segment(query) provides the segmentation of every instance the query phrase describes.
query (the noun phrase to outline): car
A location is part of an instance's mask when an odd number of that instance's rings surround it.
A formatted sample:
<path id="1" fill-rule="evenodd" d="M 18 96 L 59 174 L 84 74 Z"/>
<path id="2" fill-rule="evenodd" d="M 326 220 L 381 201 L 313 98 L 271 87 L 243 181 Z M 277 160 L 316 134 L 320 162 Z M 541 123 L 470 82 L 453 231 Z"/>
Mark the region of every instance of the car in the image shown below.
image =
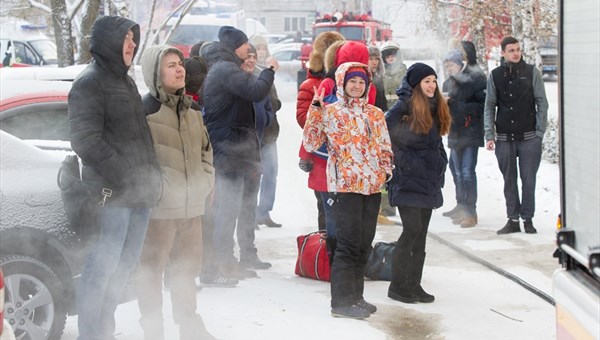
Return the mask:
<path id="1" fill-rule="evenodd" d="M 46 27 L 44 26 L 33 25 L 25 20 L 8 17 L 2 21 L 0 32 L 0 54 L 3 58 L 2 62 L 2 66 L 22 67 L 31 66 L 42 66 L 51 65 L 56 66 L 58 62 L 57 55 L 57 48 L 55 44 L 43 31 Z"/>
<path id="2" fill-rule="evenodd" d="M 43 149 L 52 150 L 71 150 L 69 139 L 67 106 L 68 92 L 71 86 L 71 82 L 48 81 L 3 81 L 3 90 L 0 96 L 0 129 Z M 11 84 L 5 87 L 4 84 Z"/>
<path id="3" fill-rule="evenodd" d="M 296 81 L 298 71 L 302 69 L 302 61 L 300 60 L 301 52 L 300 48 L 302 44 L 290 44 L 288 45 L 271 51 L 271 55 L 278 60 L 279 66 L 279 70 L 275 73 L 277 78 L 281 77 L 286 80 L 291 80 Z"/>
<path id="4" fill-rule="evenodd" d="M 70 222 L 64 207 L 61 191 L 57 185 L 57 174 L 65 155 L 44 151 L 0 130 L 0 154 L 2 161 L 0 168 L 2 179 L 0 186 L 2 197 L 0 204 L 0 266 L 4 272 L 6 286 L 5 317 L 13 328 L 15 335 L 18 339 L 47 340 L 58 340 L 62 336 L 67 314 L 75 314 L 74 300 L 77 274 L 81 271 L 85 250 L 85 243 Z"/>

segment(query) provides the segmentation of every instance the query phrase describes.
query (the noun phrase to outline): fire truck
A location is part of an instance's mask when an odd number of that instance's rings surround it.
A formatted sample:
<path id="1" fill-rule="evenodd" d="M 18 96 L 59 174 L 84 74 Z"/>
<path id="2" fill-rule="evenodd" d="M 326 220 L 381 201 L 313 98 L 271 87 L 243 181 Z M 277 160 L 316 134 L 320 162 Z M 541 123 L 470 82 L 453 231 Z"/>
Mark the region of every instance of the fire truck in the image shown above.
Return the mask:
<path id="1" fill-rule="evenodd" d="M 321 32 L 332 31 L 337 31 L 344 36 L 347 40 L 360 41 L 368 45 L 379 45 L 392 39 L 392 31 L 389 24 L 375 19 L 369 14 L 359 14 L 336 12 L 332 14 L 318 15 L 312 27 L 313 35 L 312 33 L 313 41 Z M 309 44 L 304 44 L 301 48 L 301 54 L 300 59 L 302 63 L 302 70 L 298 71 L 298 87 L 306 77 L 307 68 L 306 65 L 313 47 Z"/>

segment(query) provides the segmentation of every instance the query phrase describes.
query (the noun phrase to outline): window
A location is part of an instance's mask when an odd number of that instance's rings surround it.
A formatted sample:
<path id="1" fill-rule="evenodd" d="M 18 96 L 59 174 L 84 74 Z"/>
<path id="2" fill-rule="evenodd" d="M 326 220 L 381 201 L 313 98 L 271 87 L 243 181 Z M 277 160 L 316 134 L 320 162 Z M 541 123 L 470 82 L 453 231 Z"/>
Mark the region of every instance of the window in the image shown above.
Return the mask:
<path id="1" fill-rule="evenodd" d="M 38 59 L 32 50 L 26 44 L 17 41 L 13 41 L 15 50 L 15 57 L 16 62 L 25 64 L 34 65 L 38 65 L 39 63 Z"/>
<path id="2" fill-rule="evenodd" d="M 11 112 L 9 117 L 3 118 L 0 125 L 2 130 L 24 140 L 54 140 L 69 141 L 70 137 L 68 129 L 68 124 L 67 103 L 39 103 L 12 109 L 16 112 Z"/>
<path id="3" fill-rule="evenodd" d="M 284 20 L 284 30 L 287 32 L 296 32 L 300 31 L 302 32 L 306 31 L 306 18 L 304 17 L 285 17 Z"/>

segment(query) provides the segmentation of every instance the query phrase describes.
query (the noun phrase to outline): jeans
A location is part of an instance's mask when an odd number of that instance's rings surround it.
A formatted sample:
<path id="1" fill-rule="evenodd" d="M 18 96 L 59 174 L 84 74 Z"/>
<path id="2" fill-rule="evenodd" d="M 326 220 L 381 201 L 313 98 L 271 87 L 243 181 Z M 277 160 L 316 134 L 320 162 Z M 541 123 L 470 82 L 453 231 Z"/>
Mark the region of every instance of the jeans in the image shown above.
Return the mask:
<path id="1" fill-rule="evenodd" d="M 336 238 L 336 224 L 333 206 L 333 202 L 337 196 L 335 194 L 326 192 L 320 192 L 323 209 L 325 216 L 325 222 L 327 237 L 330 238 Z"/>
<path id="2" fill-rule="evenodd" d="M 530 220 L 534 217 L 535 207 L 535 196 L 536 176 L 541 160 L 542 149 L 541 144 L 542 140 L 539 136 L 532 139 L 520 141 L 506 142 L 500 141 L 496 142 L 496 150 L 495 152 L 500 170 L 504 178 L 504 193 L 506 204 L 507 218 L 517 220 L 521 217 L 524 220 Z M 520 176 L 521 184 L 522 196 L 520 201 L 519 195 L 518 182 L 518 175 Z"/>
<path id="3" fill-rule="evenodd" d="M 475 146 L 471 146 L 459 150 L 455 149 L 451 149 L 449 164 L 455 185 L 457 205 L 463 206 L 470 216 L 476 216 L 476 205 L 478 193 L 477 190 L 477 179 L 475 170 L 477 163 L 479 147 Z"/>
<path id="4" fill-rule="evenodd" d="M 271 143 L 269 144 L 264 144 L 261 149 L 262 163 L 262 176 L 259 193 L 260 197 L 258 206 L 256 209 L 256 215 L 257 219 L 269 217 L 269 214 L 272 210 L 274 205 L 277 181 L 278 169 L 278 156 L 276 143 Z"/>
<path id="5" fill-rule="evenodd" d="M 260 175 L 257 171 L 246 170 L 221 174 L 217 171 L 215 186 L 215 203 L 214 207 L 215 225 L 212 244 L 213 248 L 213 269 L 223 268 L 235 261 L 233 253 L 235 244 L 233 237 L 237 227 L 237 238 L 240 249 L 240 257 L 255 256 L 257 252 L 254 242 L 256 237 L 254 233 L 257 199 L 259 187 Z"/>
<path id="6" fill-rule="evenodd" d="M 337 225 L 337 248 L 331 270 L 331 308 L 350 306 L 363 298 L 365 268 L 372 249 L 372 242 L 376 233 L 377 218 L 381 201 L 381 194 L 364 195 L 353 193 L 337 193 L 333 207 Z"/>
<path id="7" fill-rule="evenodd" d="M 78 340 L 98 340 L 111 339 L 115 330 L 115 324 L 114 313 L 119 303 L 124 287 L 140 256 L 147 230 L 150 208 L 103 207 L 99 212 L 99 221 L 100 235 L 87 257 L 80 281 L 77 293 L 77 302 L 79 335 Z"/>

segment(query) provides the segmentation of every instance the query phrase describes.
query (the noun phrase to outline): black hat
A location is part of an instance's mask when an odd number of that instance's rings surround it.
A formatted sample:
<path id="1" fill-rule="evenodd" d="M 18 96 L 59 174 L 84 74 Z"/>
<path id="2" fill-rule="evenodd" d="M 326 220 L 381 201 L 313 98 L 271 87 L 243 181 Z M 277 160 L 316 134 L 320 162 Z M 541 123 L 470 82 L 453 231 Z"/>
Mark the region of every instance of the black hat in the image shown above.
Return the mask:
<path id="1" fill-rule="evenodd" d="M 234 51 L 242 45 L 248 41 L 248 38 L 244 32 L 238 29 L 231 26 L 222 26 L 219 31 L 218 36 L 220 42 L 228 48 Z"/>
<path id="2" fill-rule="evenodd" d="M 207 65 L 205 61 L 202 57 L 192 57 L 185 60 L 186 80 L 185 78 L 186 86 L 201 86 L 203 82 L 208 71 Z"/>
<path id="3" fill-rule="evenodd" d="M 407 81 L 411 87 L 415 88 L 414 87 L 420 83 L 422 79 L 426 78 L 427 76 L 434 75 L 437 79 L 437 75 L 435 70 L 428 65 L 423 63 L 415 63 L 408 68 L 406 75 Z"/>

